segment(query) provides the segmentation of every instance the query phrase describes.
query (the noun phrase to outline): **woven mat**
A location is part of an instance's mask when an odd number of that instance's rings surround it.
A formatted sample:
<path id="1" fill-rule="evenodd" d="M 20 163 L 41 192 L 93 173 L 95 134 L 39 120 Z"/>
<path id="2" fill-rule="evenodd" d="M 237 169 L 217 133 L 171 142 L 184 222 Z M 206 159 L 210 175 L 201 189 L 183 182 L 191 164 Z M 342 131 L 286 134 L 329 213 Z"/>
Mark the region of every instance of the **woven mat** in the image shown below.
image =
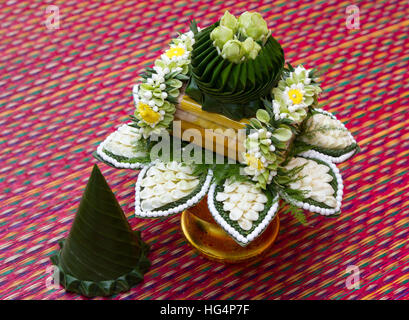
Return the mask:
<path id="1" fill-rule="evenodd" d="M 309 227 L 300 226 L 292 216 L 280 215 L 281 229 L 276 244 L 264 260 L 242 265 L 228 266 L 206 260 L 188 246 L 181 233 L 178 216 L 165 220 L 145 220 L 130 218 L 131 227 L 142 230 L 143 238 L 152 245 L 151 259 L 153 264 L 142 285 L 113 299 L 386 299 L 409 298 L 409 243 L 408 173 L 409 163 L 409 84 L 407 77 L 409 54 L 409 6 L 407 1 L 353 1 L 360 9 L 360 30 L 348 30 L 345 26 L 347 1 L 225 1 L 76 1 L 51 1 L 60 8 L 60 29 L 48 30 L 45 24 L 47 3 L 26 1 L 1 1 L 0 8 L 0 162 L 0 299 L 85 299 L 47 285 L 50 275 L 50 257 L 57 248 L 57 240 L 67 235 L 93 164 L 92 153 L 100 142 L 133 112 L 131 89 L 142 69 L 151 64 L 177 31 L 187 31 L 187 22 L 195 17 L 203 27 L 212 23 L 227 9 L 237 15 L 246 10 L 260 10 L 283 47 L 288 61 L 327 70 L 322 79 L 324 92 L 320 101 L 322 107 L 335 113 L 349 128 L 362 148 L 362 152 L 339 166 L 344 177 L 345 195 L 341 217 L 329 218 L 308 214 Z M 118 170 L 99 164 L 127 215 L 132 216 L 136 171 Z M 352 265 L 360 268 L 360 288 L 348 290 L 346 268 Z"/>

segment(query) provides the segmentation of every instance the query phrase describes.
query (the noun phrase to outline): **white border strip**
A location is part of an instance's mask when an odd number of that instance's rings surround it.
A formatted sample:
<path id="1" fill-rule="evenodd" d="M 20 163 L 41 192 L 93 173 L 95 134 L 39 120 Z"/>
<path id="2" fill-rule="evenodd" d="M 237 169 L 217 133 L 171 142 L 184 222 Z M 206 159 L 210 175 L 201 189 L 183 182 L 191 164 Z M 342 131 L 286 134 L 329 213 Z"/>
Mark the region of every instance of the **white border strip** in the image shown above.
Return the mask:
<path id="1" fill-rule="evenodd" d="M 218 224 L 237 242 L 242 246 L 246 246 L 263 232 L 275 216 L 276 215 L 279 203 L 278 200 L 278 195 L 273 199 L 273 203 L 271 207 L 262 221 L 250 234 L 245 237 L 242 235 L 227 222 L 220 214 L 217 210 L 214 204 L 214 194 L 217 184 L 213 183 L 210 187 L 207 200 L 208 200 L 208 207 L 213 217 Z"/>
<path id="2" fill-rule="evenodd" d="M 333 163 L 340 163 L 348 159 L 354 155 L 356 151 L 355 149 L 351 151 L 350 152 L 338 157 L 333 157 L 319 152 L 315 150 L 312 149 L 307 151 L 299 153 L 297 156 L 314 157 L 324 157 L 329 161 Z"/>
<path id="3" fill-rule="evenodd" d="M 213 177 L 213 172 L 209 169 L 206 179 L 200 191 L 187 201 L 185 203 L 169 209 L 165 211 L 143 211 L 140 205 L 140 198 L 139 194 L 141 190 L 141 183 L 148 169 L 159 161 L 157 160 L 149 165 L 144 167 L 139 173 L 137 181 L 135 185 L 135 215 L 142 218 L 165 217 L 174 214 L 179 213 L 197 204 L 206 194 L 208 190 Z"/>
<path id="4" fill-rule="evenodd" d="M 303 158 L 314 160 L 319 160 L 325 162 L 335 174 L 337 181 L 337 185 L 338 191 L 337 189 L 336 199 L 337 203 L 336 208 L 332 209 L 323 208 L 306 203 L 294 200 L 281 191 L 280 196 L 285 200 L 296 206 L 312 212 L 318 213 L 322 215 L 331 215 L 339 212 L 341 207 L 343 194 L 343 182 L 342 177 L 338 169 L 335 164 L 328 160 L 327 156 L 318 153 L 314 154 L 302 155 Z M 298 155 L 294 157 L 302 156 Z M 308 153 L 309 151 L 305 152 Z"/>
<path id="5" fill-rule="evenodd" d="M 340 163 L 344 161 L 345 161 L 351 157 L 356 153 L 356 149 L 355 149 L 351 151 L 338 157 L 333 157 L 322 153 L 315 150 L 311 150 L 304 152 L 303 152 L 298 155 L 302 156 L 306 155 L 307 156 L 314 156 L 319 157 L 320 155 L 324 155 L 328 160 L 334 163 Z M 316 111 L 322 114 L 327 115 L 333 119 L 333 120 L 337 120 L 343 128 L 347 131 L 349 136 L 356 145 L 356 141 L 354 138 L 351 133 L 340 120 L 336 118 L 336 116 L 329 112 L 322 109 L 313 109 Z"/>
<path id="6" fill-rule="evenodd" d="M 142 163 L 132 163 L 120 162 L 103 152 L 105 145 L 109 139 L 120 127 L 124 125 L 125 124 L 122 124 L 113 132 L 98 146 L 97 150 L 97 154 L 105 161 L 111 164 L 117 168 L 134 169 L 138 169 L 142 168 L 146 166 L 146 164 Z"/>

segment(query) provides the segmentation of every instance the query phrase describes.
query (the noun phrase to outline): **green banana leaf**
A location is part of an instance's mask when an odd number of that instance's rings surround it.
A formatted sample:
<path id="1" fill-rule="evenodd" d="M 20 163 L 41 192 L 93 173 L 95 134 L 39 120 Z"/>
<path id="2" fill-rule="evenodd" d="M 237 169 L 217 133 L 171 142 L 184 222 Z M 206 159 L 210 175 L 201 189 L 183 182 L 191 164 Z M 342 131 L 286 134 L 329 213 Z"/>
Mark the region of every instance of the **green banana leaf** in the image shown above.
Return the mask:
<path id="1" fill-rule="evenodd" d="M 51 257 L 52 263 L 58 267 L 60 276 L 61 284 L 69 291 L 75 292 L 89 297 L 98 296 L 107 296 L 128 290 L 133 286 L 143 280 L 143 274 L 149 269 L 150 263 L 146 256 L 150 247 L 142 241 L 139 233 L 133 231 L 114 195 L 98 167 L 95 165 L 82 198 L 68 237 L 60 244 L 61 248 L 55 255 Z"/>

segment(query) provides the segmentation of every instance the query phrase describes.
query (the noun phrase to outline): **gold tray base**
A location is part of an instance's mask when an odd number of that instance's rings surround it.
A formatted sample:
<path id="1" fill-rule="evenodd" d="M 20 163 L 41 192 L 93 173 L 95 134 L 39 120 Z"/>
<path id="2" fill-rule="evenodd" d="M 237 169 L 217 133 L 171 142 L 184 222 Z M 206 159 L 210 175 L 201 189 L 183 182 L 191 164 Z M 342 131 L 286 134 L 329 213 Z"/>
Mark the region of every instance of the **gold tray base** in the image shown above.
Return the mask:
<path id="1" fill-rule="evenodd" d="M 207 198 L 205 198 L 195 206 L 183 212 L 181 218 L 181 227 L 184 235 L 191 246 L 208 259 L 224 263 L 240 263 L 260 258 L 268 252 L 277 237 L 279 229 L 279 219 L 277 215 L 264 232 L 257 238 L 245 247 L 241 246 L 230 237 L 214 220 L 207 206 Z"/>

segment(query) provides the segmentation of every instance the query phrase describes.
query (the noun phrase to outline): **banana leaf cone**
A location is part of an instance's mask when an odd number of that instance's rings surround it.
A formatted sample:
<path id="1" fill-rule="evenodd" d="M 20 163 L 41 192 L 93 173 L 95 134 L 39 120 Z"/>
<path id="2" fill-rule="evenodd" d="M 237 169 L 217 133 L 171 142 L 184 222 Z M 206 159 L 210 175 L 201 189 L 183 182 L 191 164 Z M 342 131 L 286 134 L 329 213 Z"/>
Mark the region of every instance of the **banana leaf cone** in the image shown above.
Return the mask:
<path id="1" fill-rule="evenodd" d="M 88 297 L 101 296 L 108 296 L 127 291 L 133 286 L 143 280 L 143 276 L 150 266 L 150 262 L 147 257 L 149 246 L 141 240 L 140 233 L 132 230 L 122 210 L 114 195 L 97 165 L 95 165 L 82 198 L 68 238 L 60 242 L 61 250 L 51 258 L 52 263 L 58 267 L 59 282 L 68 290 Z"/>

